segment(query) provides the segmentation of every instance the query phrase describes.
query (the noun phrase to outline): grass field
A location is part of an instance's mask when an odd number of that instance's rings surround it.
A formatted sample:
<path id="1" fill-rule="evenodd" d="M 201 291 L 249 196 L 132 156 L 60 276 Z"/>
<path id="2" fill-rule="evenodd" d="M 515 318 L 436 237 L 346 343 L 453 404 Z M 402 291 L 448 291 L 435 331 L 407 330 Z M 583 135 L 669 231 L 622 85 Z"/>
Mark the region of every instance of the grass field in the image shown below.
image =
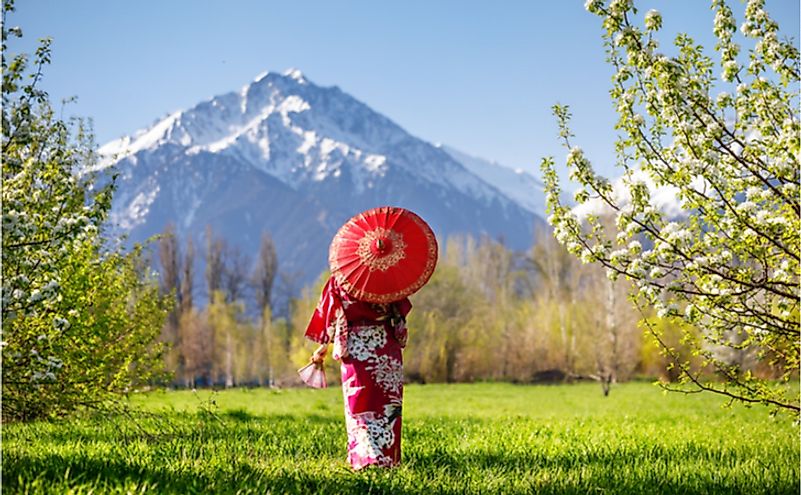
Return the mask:
<path id="1" fill-rule="evenodd" d="M 605 399 L 597 385 L 547 386 L 519 386 L 508 384 L 408 385 L 404 407 L 403 465 L 397 469 L 351 472 L 344 460 L 346 440 L 339 389 L 248 390 L 150 393 L 132 398 L 133 415 L 76 419 L 63 422 L 3 425 L 2 468 L 3 493 L 337 493 L 505 494 L 510 493 L 732 493 L 799 494 L 799 438 L 797 425 L 785 417 L 770 418 L 765 409 L 721 408 L 722 400 L 715 396 L 666 394 L 651 384 L 635 383 L 615 387 Z"/>

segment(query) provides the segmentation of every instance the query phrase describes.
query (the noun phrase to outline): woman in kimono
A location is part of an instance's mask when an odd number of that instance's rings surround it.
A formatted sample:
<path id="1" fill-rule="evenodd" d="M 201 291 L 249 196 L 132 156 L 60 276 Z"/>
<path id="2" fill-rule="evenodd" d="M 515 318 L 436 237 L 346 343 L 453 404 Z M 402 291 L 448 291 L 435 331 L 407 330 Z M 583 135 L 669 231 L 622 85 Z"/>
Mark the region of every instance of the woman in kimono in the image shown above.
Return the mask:
<path id="1" fill-rule="evenodd" d="M 307 338 L 321 344 L 312 357 L 314 363 L 321 364 L 327 353 L 329 344 L 333 344 L 332 357 L 341 362 L 341 373 L 348 441 L 348 462 L 357 471 L 369 465 L 388 467 L 399 463 L 401 450 L 401 413 L 403 390 L 402 350 L 405 346 L 407 335 L 405 318 L 412 306 L 407 298 L 388 304 L 373 304 L 354 299 L 331 277 L 324 288 L 319 303 L 304 334 Z"/>

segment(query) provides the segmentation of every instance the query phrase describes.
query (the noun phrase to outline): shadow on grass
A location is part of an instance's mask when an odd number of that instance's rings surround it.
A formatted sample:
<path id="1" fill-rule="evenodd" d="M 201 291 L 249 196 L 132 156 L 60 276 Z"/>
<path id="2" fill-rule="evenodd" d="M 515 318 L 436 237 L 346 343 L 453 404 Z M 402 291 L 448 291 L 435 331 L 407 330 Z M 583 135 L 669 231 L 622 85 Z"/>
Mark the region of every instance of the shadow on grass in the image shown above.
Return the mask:
<path id="1" fill-rule="evenodd" d="M 567 450 L 551 456 L 535 450 L 525 453 L 508 453 L 481 451 L 455 452 L 437 448 L 420 453 L 411 452 L 404 459 L 411 468 L 453 473 L 455 481 L 464 472 L 476 473 L 476 478 L 508 475 L 528 486 L 516 490 L 520 493 L 555 494 L 617 493 L 626 494 L 724 494 L 732 493 L 767 494 L 797 494 L 799 485 L 798 470 L 793 475 L 781 480 L 769 461 L 759 463 L 763 469 L 761 478 L 755 473 L 737 472 L 734 456 L 697 445 L 692 445 L 687 448 L 654 450 L 652 446 L 636 449 L 574 453 Z M 501 487 L 497 493 L 509 493 Z M 483 489 L 474 493 L 494 491 Z M 463 490 L 458 493 L 470 492 L 474 490 Z M 752 461 L 741 457 L 740 461 Z"/>
<path id="2" fill-rule="evenodd" d="M 224 417 L 238 422 L 247 422 L 254 421 L 261 418 L 259 416 L 251 413 L 243 408 L 239 408 L 233 409 L 226 410 L 223 414 Z"/>
<path id="3" fill-rule="evenodd" d="M 401 495 L 438 493 L 445 495 L 469 493 L 624 493 L 692 494 L 729 493 L 797 493 L 797 480 L 749 480 L 742 472 L 737 479 L 728 479 L 721 473 L 687 477 L 667 472 L 669 467 L 639 471 L 630 467 L 642 463 L 644 452 L 561 455 L 547 457 L 537 454 L 504 454 L 476 451 L 458 454 L 440 450 L 405 457 L 406 465 L 398 470 L 371 470 L 354 474 L 338 463 L 308 472 L 290 462 L 268 464 L 266 468 L 255 467 L 250 460 L 234 459 L 222 468 L 206 467 L 202 471 L 170 469 L 159 465 L 143 465 L 133 460 L 109 460 L 77 455 L 65 456 L 57 454 L 5 457 L 3 465 L 3 487 L 10 493 L 27 492 L 32 485 L 50 487 L 43 493 L 62 493 L 76 488 L 101 493 L 123 491 L 123 487 L 147 486 L 151 493 L 199 494 L 204 493 L 242 493 L 331 494 L 347 493 L 372 494 L 394 493 Z M 664 452 L 664 457 L 653 462 L 667 462 L 674 452 Z"/>
<path id="4" fill-rule="evenodd" d="M 167 468 L 142 466 L 133 462 L 109 461 L 85 457 L 80 458 L 49 455 L 48 456 L 24 457 L 8 460 L 3 465 L 3 489 L 9 493 L 28 493 L 31 487 L 48 487 L 43 493 L 63 493 L 71 490 L 105 492 L 109 491 L 124 492 L 126 487 L 147 487 L 148 493 L 175 494 L 281 493 L 286 494 L 336 494 L 347 493 L 370 494 L 396 493 L 400 495 L 407 495 L 425 492 L 418 489 L 408 490 L 392 482 L 392 477 L 382 476 L 388 473 L 369 472 L 355 473 L 342 468 L 331 470 L 329 476 L 318 473 L 305 473 L 289 466 L 285 469 L 279 468 L 275 471 L 259 470 L 248 464 L 238 463 L 231 466 L 231 471 L 206 473 L 190 472 L 176 472 Z"/>
<path id="5" fill-rule="evenodd" d="M 451 446 L 453 435 L 486 430 L 487 420 L 432 421 L 404 432 L 404 466 L 396 470 L 370 470 L 353 474 L 340 459 L 344 456 L 344 422 L 339 417 L 311 414 L 257 416 L 235 409 L 224 412 L 216 419 L 193 413 L 174 413 L 166 421 L 143 425 L 141 432 L 122 419 L 111 422 L 91 422 L 30 430 L 31 439 L 13 429 L 4 429 L 3 486 L 9 493 L 64 493 L 76 488 L 78 492 L 137 492 L 136 487 L 148 486 L 147 493 L 199 493 L 396 494 L 577 493 L 652 493 L 675 494 L 740 493 L 798 494 L 798 469 L 785 464 L 779 471 L 768 459 L 751 459 L 745 451 L 730 452 L 719 446 L 688 442 L 668 447 L 652 444 L 588 448 L 581 443 L 548 452 L 533 445 L 527 451 L 524 444 L 505 451 L 498 445 L 486 448 L 458 449 Z M 90 455 L 90 444 L 122 445 L 132 442 L 144 442 L 147 458 L 136 457 L 142 446 L 118 450 L 106 458 Z M 69 443 L 87 444 L 72 453 L 39 450 L 35 447 Z M 196 457 L 176 463 L 176 455 L 196 455 L 211 444 L 220 446 L 219 450 L 205 450 L 214 457 L 212 463 Z M 539 434 L 549 438 L 555 433 L 544 426 Z M 270 458 L 268 452 L 280 452 L 280 457 Z M 237 448 L 242 445 L 252 446 L 246 451 Z"/>
<path id="6" fill-rule="evenodd" d="M 223 439 L 237 433 L 247 433 L 262 430 L 288 431 L 301 430 L 310 426 L 318 427 L 329 427 L 335 430 L 344 428 L 344 420 L 316 414 L 298 415 L 283 414 L 262 416 L 254 415 L 243 409 L 231 409 L 212 416 L 202 411 L 194 413 L 173 413 L 169 416 L 151 415 L 131 418 L 119 416 L 110 421 L 102 418 L 93 418 L 77 423 L 67 420 L 57 420 L 42 428 L 30 429 L 25 425 L 12 425 L 4 428 L 4 442 L 24 442 L 57 443 L 82 441 L 120 443 L 141 442 L 152 443 L 201 437 L 208 439 Z"/>

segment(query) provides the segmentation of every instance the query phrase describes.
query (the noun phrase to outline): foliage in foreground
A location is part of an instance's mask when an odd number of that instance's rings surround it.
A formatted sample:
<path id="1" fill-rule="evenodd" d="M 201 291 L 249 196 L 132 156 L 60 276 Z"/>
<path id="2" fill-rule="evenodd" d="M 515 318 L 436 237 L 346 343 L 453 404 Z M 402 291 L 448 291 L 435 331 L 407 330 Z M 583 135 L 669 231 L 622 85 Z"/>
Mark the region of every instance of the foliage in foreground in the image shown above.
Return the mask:
<path id="1" fill-rule="evenodd" d="M 750 0 L 744 9 L 743 38 L 738 40 L 736 19 L 724 0 L 712 1 L 718 65 L 686 33 L 676 36 L 673 57 L 661 52 L 657 36 L 663 21 L 658 11 L 650 10 L 641 21 L 632 0 L 587 0 L 586 9 L 602 18 L 607 57 L 615 70 L 611 92 L 618 113 L 616 150 L 624 175 L 615 185 L 596 174 L 580 148 L 572 145 L 567 107 L 555 106 L 561 137 L 568 150 L 567 165 L 572 179 L 581 184 L 575 198 L 580 206 L 573 210 L 560 202 L 560 190 L 552 158 L 542 160 L 552 224 L 558 240 L 583 261 L 606 266 L 611 279 L 622 275 L 635 283 L 634 294 L 640 306 L 657 308 L 659 317 L 673 319 L 680 328 L 700 328 L 700 333 L 685 332 L 682 341 L 704 365 L 724 380 L 710 383 L 680 355 L 646 319 L 647 328 L 673 362 L 682 380 L 696 390 L 712 391 L 746 403 L 759 403 L 799 416 L 799 394 L 787 394 L 786 382 L 798 379 L 800 354 L 798 286 L 801 248 L 799 140 L 799 51 L 795 41 L 782 40 L 778 25 L 763 8 L 765 0 Z M 665 212 L 656 204 L 658 195 L 668 194 L 680 202 L 682 212 Z M 764 379 L 779 372 L 780 382 Z M 741 41 L 750 51 L 741 57 Z"/>
<path id="2" fill-rule="evenodd" d="M 105 246 L 100 230 L 110 208 L 112 187 L 96 188 L 92 177 L 81 173 L 93 164 L 92 140 L 80 123 L 66 122 L 55 116 L 46 93 L 36 87 L 50 58 L 49 40 L 44 40 L 36 52 L 32 74 L 28 69 L 28 57 L 23 54 L 9 58 L 7 40 L 23 35 L 18 28 L 9 28 L 5 17 L 13 8 L 13 2 L 3 2 L 2 54 L 2 345 L 3 420 L 25 420 L 66 414 L 80 407 L 98 407 L 113 393 L 127 392 L 136 383 L 147 380 L 159 361 L 157 347 L 152 344 L 167 313 L 154 285 L 142 271 L 139 249 L 129 254 Z"/>
<path id="3" fill-rule="evenodd" d="M 796 428 L 787 417 L 770 418 L 759 410 L 721 408 L 720 398 L 709 395 L 663 395 L 651 384 L 624 384 L 611 397 L 603 397 L 596 385 L 554 386 L 523 386 L 496 384 L 407 386 L 404 408 L 403 464 L 397 469 L 352 473 L 345 462 L 345 433 L 340 390 L 232 390 L 219 393 L 168 392 L 143 395 L 135 400 L 142 410 L 127 416 L 4 426 L 3 488 L 12 492 L 39 493 L 402 493 L 484 494 L 501 493 L 798 493 L 799 467 Z"/>

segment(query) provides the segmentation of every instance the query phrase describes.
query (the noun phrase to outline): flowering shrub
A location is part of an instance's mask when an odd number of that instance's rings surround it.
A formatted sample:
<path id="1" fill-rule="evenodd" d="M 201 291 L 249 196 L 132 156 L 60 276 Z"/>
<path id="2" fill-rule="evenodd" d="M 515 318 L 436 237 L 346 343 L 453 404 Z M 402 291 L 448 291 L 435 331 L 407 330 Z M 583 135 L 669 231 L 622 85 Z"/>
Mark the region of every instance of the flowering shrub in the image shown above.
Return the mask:
<path id="1" fill-rule="evenodd" d="M 611 95 L 616 104 L 620 137 L 615 145 L 622 177 L 615 185 L 596 174 L 582 150 L 571 142 L 568 107 L 554 106 L 572 180 L 579 184 L 575 209 L 562 204 L 553 158 L 542 160 L 551 224 L 557 239 L 583 261 L 605 265 L 610 278 L 626 277 L 635 283 L 634 299 L 641 309 L 653 307 L 658 317 L 699 332 L 685 331 L 684 340 L 702 360 L 703 369 L 694 369 L 660 339 L 660 331 L 644 317 L 645 325 L 673 362 L 688 389 L 713 391 L 746 403 L 760 403 L 798 415 L 800 398 L 786 383 L 799 377 L 799 239 L 801 228 L 799 205 L 799 51 L 792 42 L 780 39 L 778 25 L 763 8 L 763 0 L 749 0 L 740 29 L 743 43 L 751 47 L 745 56 L 736 40 L 737 23 L 725 0 L 713 0 L 715 47 L 720 60 L 715 63 L 686 33 L 676 36 L 677 56 L 669 57 L 660 52 L 657 36 L 662 24 L 661 14 L 651 9 L 640 22 L 632 0 L 588 0 L 585 7 L 603 20 L 605 47 L 615 71 Z M 657 196 L 669 192 L 681 207 L 677 213 L 659 207 Z M 612 217 L 614 228 L 606 228 L 602 217 Z M 723 380 L 707 380 L 709 370 Z"/>
<path id="2" fill-rule="evenodd" d="M 21 36 L 20 28 L 7 28 L 6 15 L 13 7 L 12 1 L 3 2 L 2 209 L 2 385 L 4 420 L 24 420 L 63 414 L 82 406 L 98 406 L 112 393 L 125 391 L 139 380 L 146 380 L 155 360 L 157 349 L 151 345 L 160 329 L 165 313 L 156 289 L 138 267 L 139 251 L 127 254 L 104 248 L 100 228 L 110 207 L 112 186 L 97 188 L 91 176 L 79 174 L 93 161 L 91 140 L 79 122 L 65 122 L 55 117 L 46 93 L 36 87 L 44 67 L 50 60 L 49 40 L 43 41 L 35 55 L 33 75 L 27 72 L 28 59 L 24 54 L 7 59 L 7 39 Z"/>

